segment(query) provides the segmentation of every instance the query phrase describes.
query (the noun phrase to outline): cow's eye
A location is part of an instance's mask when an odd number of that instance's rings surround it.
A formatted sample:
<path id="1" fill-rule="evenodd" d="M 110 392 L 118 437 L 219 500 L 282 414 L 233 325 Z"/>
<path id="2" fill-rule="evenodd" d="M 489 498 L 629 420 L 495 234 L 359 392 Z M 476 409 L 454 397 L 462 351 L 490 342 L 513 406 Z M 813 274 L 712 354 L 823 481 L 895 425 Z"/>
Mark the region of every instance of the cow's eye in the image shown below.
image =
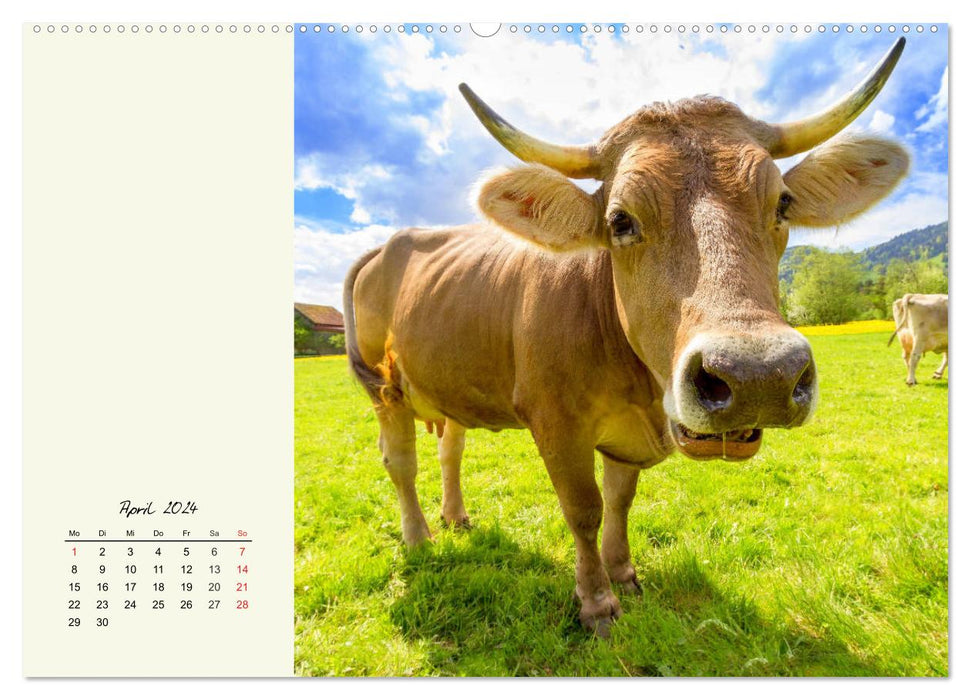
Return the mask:
<path id="1" fill-rule="evenodd" d="M 642 240 L 638 224 L 627 212 L 618 209 L 608 215 L 608 223 L 611 229 L 611 235 L 614 246 L 622 247 L 635 244 Z"/>
<path id="2" fill-rule="evenodd" d="M 780 196 L 776 212 L 777 220 L 782 221 L 787 219 L 787 212 L 792 203 L 793 199 L 789 193 L 782 193 Z"/>
<path id="3" fill-rule="evenodd" d="M 610 214 L 608 221 L 614 234 L 620 236 L 631 235 L 634 231 L 634 222 L 627 213 L 621 210 L 618 210 Z"/>

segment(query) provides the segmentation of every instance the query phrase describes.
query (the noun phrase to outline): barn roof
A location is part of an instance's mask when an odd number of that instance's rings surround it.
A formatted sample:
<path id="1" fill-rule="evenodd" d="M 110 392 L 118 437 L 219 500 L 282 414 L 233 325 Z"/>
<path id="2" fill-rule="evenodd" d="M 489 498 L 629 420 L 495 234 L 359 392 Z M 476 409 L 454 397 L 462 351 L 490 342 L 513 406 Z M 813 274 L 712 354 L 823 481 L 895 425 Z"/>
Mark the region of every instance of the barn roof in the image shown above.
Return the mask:
<path id="1" fill-rule="evenodd" d="M 315 329 L 320 330 L 334 330 L 342 332 L 344 328 L 344 320 L 342 314 L 334 308 L 329 306 L 300 303 L 295 303 L 293 308 L 314 325 Z"/>

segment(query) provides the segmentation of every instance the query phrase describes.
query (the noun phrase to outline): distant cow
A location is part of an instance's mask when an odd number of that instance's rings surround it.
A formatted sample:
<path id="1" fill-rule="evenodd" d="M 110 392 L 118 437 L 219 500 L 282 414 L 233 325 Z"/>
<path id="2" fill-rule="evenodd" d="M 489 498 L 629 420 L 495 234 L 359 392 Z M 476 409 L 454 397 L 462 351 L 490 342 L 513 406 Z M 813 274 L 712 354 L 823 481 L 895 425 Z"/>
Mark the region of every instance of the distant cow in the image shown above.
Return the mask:
<path id="1" fill-rule="evenodd" d="M 778 266 L 791 226 L 833 226 L 860 214 L 890 192 L 907 171 L 908 155 L 898 144 L 863 134 L 829 140 L 860 114 L 885 84 L 904 46 L 902 38 L 857 89 L 828 110 L 801 121 L 773 125 L 750 118 L 732 103 L 710 96 L 648 105 L 607 131 L 595 145 L 556 146 L 527 135 L 507 123 L 463 84 L 459 88 L 480 121 L 503 146 L 530 165 L 492 174 L 481 187 L 477 204 L 490 222 L 435 230 L 406 229 L 358 261 L 348 273 L 344 294 L 348 357 L 353 375 L 365 386 L 376 408 L 384 463 L 399 497 L 403 541 L 414 546 L 431 536 L 416 493 L 416 419 L 443 429 L 439 451 L 445 485 L 443 515 L 450 524 L 466 521 L 458 477 L 466 428 L 526 428 L 532 433 L 576 543 L 576 590 L 583 625 L 604 635 L 621 609 L 610 582 L 632 592 L 640 590 L 628 547 L 627 520 L 640 470 L 655 465 L 676 449 L 695 459 L 747 459 L 759 451 L 763 428 L 800 426 L 816 404 L 817 380 L 810 345 L 779 314 Z M 783 175 L 773 160 L 805 152 L 824 144 Z M 602 184 L 592 195 L 570 180 L 591 177 Z M 603 499 L 595 475 L 595 452 L 603 455 Z M 597 543 L 603 521 L 602 553 Z"/>
<path id="2" fill-rule="evenodd" d="M 944 294 L 907 294 L 893 302 L 893 313 L 895 324 L 895 330 L 887 344 L 892 343 L 894 336 L 898 337 L 903 350 L 903 359 L 908 369 L 907 384 L 912 386 L 916 384 L 915 370 L 923 353 L 930 352 L 943 355 L 943 361 L 933 375 L 935 379 L 941 379 L 948 364 L 948 296 Z"/>

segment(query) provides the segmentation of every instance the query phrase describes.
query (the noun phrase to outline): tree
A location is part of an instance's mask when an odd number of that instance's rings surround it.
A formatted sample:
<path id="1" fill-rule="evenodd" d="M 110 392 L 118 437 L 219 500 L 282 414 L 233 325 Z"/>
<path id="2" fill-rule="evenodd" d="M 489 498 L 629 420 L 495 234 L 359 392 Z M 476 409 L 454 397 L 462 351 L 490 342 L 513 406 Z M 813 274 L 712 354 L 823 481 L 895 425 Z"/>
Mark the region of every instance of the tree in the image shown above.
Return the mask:
<path id="1" fill-rule="evenodd" d="M 814 248 L 807 252 L 793 276 L 783 306 L 791 323 L 803 325 L 840 324 L 856 319 L 867 307 L 866 298 L 860 291 L 864 279 L 865 271 L 859 255 L 848 251 L 832 252 Z"/>
<path id="2" fill-rule="evenodd" d="M 948 279 L 943 261 L 939 257 L 929 258 L 925 254 L 919 260 L 893 260 L 887 266 L 884 281 L 884 299 L 887 317 L 891 317 L 893 301 L 908 293 L 920 293 L 925 294 L 948 293 Z"/>
<path id="3" fill-rule="evenodd" d="M 312 340 L 312 334 L 310 330 L 300 318 L 296 316 L 294 318 L 294 348 L 295 352 L 305 351 Z"/>
<path id="4" fill-rule="evenodd" d="M 345 335 L 342 333 L 336 333 L 327 337 L 327 343 L 332 347 L 336 349 L 341 352 L 345 352 Z"/>
<path id="5" fill-rule="evenodd" d="M 779 299 L 780 299 L 779 310 L 783 317 L 791 321 L 790 302 L 792 291 L 792 282 L 788 279 L 784 278 L 780 278 L 779 286 L 780 290 Z"/>
<path id="6" fill-rule="evenodd" d="M 863 308 L 857 319 L 862 320 L 885 319 L 886 306 L 884 302 L 885 288 L 885 279 L 879 270 L 871 270 L 865 272 L 860 288 L 861 301 Z"/>

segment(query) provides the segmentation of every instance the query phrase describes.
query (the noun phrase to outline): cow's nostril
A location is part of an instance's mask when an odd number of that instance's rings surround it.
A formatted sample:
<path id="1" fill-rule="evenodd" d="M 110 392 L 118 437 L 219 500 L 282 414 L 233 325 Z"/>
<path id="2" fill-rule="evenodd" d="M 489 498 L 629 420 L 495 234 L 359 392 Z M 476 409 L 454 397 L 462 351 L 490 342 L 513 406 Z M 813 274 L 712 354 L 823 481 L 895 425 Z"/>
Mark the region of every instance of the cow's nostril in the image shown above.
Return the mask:
<path id="1" fill-rule="evenodd" d="M 813 387 L 815 379 L 815 374 L 814 363 L 810 362 L 804 370 L 796 384 L 793 391 L 792 396 L 794 402 L 799 405 L 804 405 L 810 403 L 813 397 Z"/>
<path id="2" fill-rule="evenodd" d="M 694 377 L 694 385 L 698 392 L 699 401 L 706 410 L 713 411 L 726 408 L 731 403 L 732 393 L 728 384 L 718 377 L 706 371 L 703 367 L 699 367 Z"/>

